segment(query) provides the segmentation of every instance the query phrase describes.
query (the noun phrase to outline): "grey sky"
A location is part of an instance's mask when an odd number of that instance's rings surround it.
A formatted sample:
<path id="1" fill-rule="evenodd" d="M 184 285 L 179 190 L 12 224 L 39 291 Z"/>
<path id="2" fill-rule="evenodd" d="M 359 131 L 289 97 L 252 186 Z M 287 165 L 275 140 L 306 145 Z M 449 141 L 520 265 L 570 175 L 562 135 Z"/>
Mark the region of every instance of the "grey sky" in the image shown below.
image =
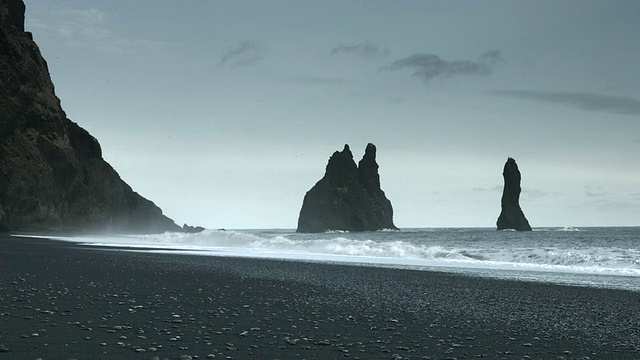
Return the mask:
<path id="1" fill-rule="evenodd" d="M 68 116 L 95 135 L 102 144 L 104 156 L 133 188 L 162 207 L 166 214 L 176 220 L 216 228 L 294 228 L 305 192 L 322 176 L 328 157 L 349 142 L 356 158 L 361 156 L 368 141 L 377 144 L 382 186 L 394 206 L 397 226 L 494 226 L 500 211 L 501 168 L 509 155 L 517 160 L 523 177 L 521 206 L 533 226 L 640 225 L 640 66 L 640 3 L 635 1 L 323 1 L 132 1 L 27 0 L 27 31 L 32 31 L 49 65 L 57 93 Z"/>

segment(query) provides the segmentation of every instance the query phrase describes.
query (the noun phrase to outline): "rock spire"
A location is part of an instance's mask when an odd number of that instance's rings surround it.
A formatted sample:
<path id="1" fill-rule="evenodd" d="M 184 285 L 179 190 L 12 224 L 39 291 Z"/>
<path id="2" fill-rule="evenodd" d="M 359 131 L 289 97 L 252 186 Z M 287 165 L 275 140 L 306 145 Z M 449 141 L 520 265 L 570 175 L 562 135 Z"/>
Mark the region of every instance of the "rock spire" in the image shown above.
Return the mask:
<path id="1" fill-rule="evenodd" d="M 376 146 L 370 143 L 366 147 L 364 156 L 357 166 L 353 159 L 353 155 L 348 145 L 344 146 L 343 150 L 334 152 L 327 164 L 324 177 L 315 184 L 305 195 L 298 221 L 297 232 L 308 233 L 324 232 L 333 230 L 350 231 L 372 231 L 386 229 L 397 229 L 393 223 L 393 211 L 391 203 L 380 188 L 380 182 L 376 157 Z"/>
<path id="2" fill-rule="evenodd" d="M 503 170 L 504 186 L 501 202 L 502 209 L 497 222 L 497 230 L 511 229 L 519 231 L 531 231 L 532 229 L 529 223 L 519 205 L 519 198 L 521 191 L 521 176 L 517 164 L 513 158 L 508 158 Z"/>

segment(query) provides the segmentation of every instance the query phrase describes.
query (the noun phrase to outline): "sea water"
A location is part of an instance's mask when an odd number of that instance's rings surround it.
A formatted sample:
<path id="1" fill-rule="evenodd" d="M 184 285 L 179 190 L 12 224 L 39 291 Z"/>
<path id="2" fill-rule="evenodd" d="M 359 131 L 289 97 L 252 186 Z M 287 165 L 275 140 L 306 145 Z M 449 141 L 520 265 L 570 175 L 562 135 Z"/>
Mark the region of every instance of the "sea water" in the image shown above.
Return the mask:
<path id="1" fill-rule="evenodd" d="M 477 276 L 573 285 L 625 289 L 640 292 L 640 227 L 567 228 L 540 228 L 530 232 L 500 231 L 487 228 L 426 228 L 354 233 L 344 232 L 332 232 L 316 234 L 298 234 L 291 230 L 206 230 L 197 234 L 170 233 L 151 235 L 77 237 L 49 237 L 79 243 L 89 246 L 119 247 L 134 251 L 166 252 L 221 256 L 255 257 L 343 263 L 360 266 L 377 266 L 460 273 Z"/>

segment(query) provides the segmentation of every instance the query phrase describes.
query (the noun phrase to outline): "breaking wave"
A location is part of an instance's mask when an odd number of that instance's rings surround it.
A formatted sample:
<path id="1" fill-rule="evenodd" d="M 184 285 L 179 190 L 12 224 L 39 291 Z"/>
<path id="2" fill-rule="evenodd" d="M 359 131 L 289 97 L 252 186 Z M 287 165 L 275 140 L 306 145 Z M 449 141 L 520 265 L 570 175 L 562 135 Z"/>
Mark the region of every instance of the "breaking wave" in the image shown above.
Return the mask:
<path id="1" fill-rule="evenodd" d="M 303 234 L 281 231 L 235 231 L 209 230 L 196 234 L 169 233 L 157 235 L 78 238 L 60 238 L 91 245 L 125 247 L 133 250 L 176 251 L 206 255 L 239 256 L 349 262 L 364 264 L 408 265 L 415 266 L 539 271 L 586 274 L 600 274 L 626 276 L 640 276 L 640 250 L 638 246 L 610 243 L 610 239 L 586 238 L 571 227 L 552 231 L 526 234 L 518 233 L 475 230 L 409 231 L 395 232 Z"/>

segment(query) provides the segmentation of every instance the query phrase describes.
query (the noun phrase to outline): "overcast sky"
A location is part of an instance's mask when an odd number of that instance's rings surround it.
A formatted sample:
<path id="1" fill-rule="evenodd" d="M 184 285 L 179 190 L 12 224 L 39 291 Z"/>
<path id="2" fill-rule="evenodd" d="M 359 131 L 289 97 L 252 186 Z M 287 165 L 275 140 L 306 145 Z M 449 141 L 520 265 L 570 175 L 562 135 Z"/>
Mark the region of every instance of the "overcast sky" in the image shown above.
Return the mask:
<path id="1" fill-rule="evenodd" d="M 397 227 L 494 226 L 500 211 L 503 166 L 508 156 L 516 159 L 522 174 L 521 206 L 532 226 L 640 225 L 640 1 L 300 1 L 86 1 L 27 0 L 26 27 L 33 35 L 48 63 L 56 91 L 69 118 L 84 127 L 101 142 L 104 157 L 136 191 L 158 204 L 174 221 L 213 228 L 295 228 L 304 195 L 322 176 L 329 156 L 348 142 L 358 162 L 368 141 L 377 145 L 382 187 L 393 204 Z"/>

